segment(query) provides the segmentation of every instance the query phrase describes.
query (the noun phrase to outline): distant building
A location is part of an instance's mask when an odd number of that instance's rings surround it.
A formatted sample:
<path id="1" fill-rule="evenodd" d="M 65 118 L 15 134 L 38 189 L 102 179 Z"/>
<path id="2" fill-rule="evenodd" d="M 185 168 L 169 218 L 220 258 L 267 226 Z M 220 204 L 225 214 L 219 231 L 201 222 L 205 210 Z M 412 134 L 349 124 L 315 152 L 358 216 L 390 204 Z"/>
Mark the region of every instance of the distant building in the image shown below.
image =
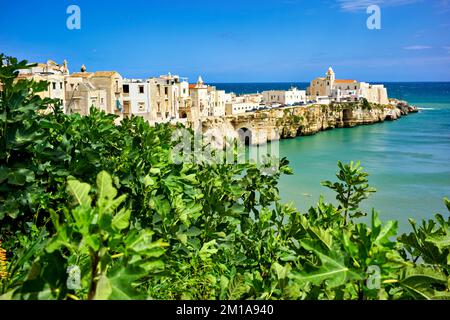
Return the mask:
<path id="1" fill-rule="evenodd" d="M 320 96 L 316 97 L 316 103 L 322 105 L 329 105 L 332 101 L 330 97 L 326 96 Z"/>
<path id="2" fill-rule="evenodd" d="M 218 117 L 223 116 L 225 115 L 225 111 L 226 105 L 227 103 L 231 102 L 232 99 L 231 94 L 227 94 L 224 90 L 218 90 L 213 86 L 209 86 L 208 89 L 209 101 L 210 105 L 209 110 L 210 115 Z"/>
<path id="3" fill-rule="evenodd" d="M 228 102 L 230 103 L 226 103 L 225 111 L 226 115 L 229 115 L 240 114 L 256 110 L 260 107 L 260 103 L 250 102 Z"/>
<path id="4" fill-rule="evenodd" d="M 151 113 L 151 82 L 147 80 L 127 79 L 123 79 L 123 112 L 125 117 L 133 115 L 141 116 L 148 120 L 152 120 Z"/>
<path id="5" fill-rule="evenodd" d="M 153 119 L 159 122 L 162 122 L 176 120 L 187 117 L 187 114 L 190 109 L 189 84 L 186 79 L 181 78 L 177 75 L 171 75 L 170 73 L 167 75 L 161 75 L 160 77 L 148 79 L 151 86 L 151 92 L 150 90 L 152 115 Z"/>
<path id="6" fill-rule="evenodd" d="M 301 103 L 306 103 L 306 90 L 299 90 L 293 87 L 289 90 L 285 91 L 281 90 L 274 90 L 266 91 L 262 92 L 263 98 L 264 103 L 269 104 L 278 104 L 290 106 Z"/>
<path id="7" fill-rule="evenodd" d="M 124 111 L 123 108 L 123 78 L 118 72 L 114 71 L 98 71 L 94 72 L 90 80 L 98 89 L 106 91 L 106 96 L 107 98 L 106 103 L 107 113 L 115 114 L 121 116 Z"/>
<path id="8" fill-rule="evenodd" d="M 192 107 L 198 117 L 219 116 L 225 115 L 225 109 L 226 103 L 231 102 L 232 98 L 232 94 L 228 94 L 223 90 L 218 90 L 213 86 L 209 86 L 205 84 L 201 76 L 200 76 L 195 84 L 189 84 L 189 90 L 191 99 Z"/>
<path id="9" fill-rule="evenodd" d="M 307 90 L 307 94 L 315 101 L 325 101 L 327 97 L 332 101 L 339 102 L 343 102 L 358 101 L 364 98 L 372 103 L 383 104 L 388 104 L 389 102 L 387 90 L 383 85 L 373 85 L 363 82 L 359 82 L 355 80 L 344 80 L 336 79 L 333 69 L 330 67 L 327 72 L 325 77 L 320 77 L 313 80 Z"/>
<path id="10" fill-rule="evenodd" d="M 253 93 L 249 94 L 244 94 L 237 97 L 236 96 L 236 101 L 239 102 L 246 102 L 259 103 L 257 104 L 262 103 L 263 99 L 263 94 L 261 93 Z"/>
<path id="11" fill-rule="evenodd" d="M 382 85 L 376 85 L 363 82 L 361 83 L 360 84 L 360 88 L 362 97 L 366 98 L 369 102 L 385 105 L 389 104 L 389 101 L 387 89 Z"/>
<path id="12" fill-rule="evenodd" d="M 34 67 L 27 69 L 19 70 L 18 80 L 23 79 L 31 79 L 37 82 L 42 81 L 47 81 L 48 85 L 47 90 L 38 94 L 43 98 L 47 98 L 56 99 L 60 100 L 63 110 L 66 103 L 65 98 L 65 77 L 69 74 L 69 70 L 67 65 L 67 61 L 60 65 L 50 59 L 47 63 L 39 63 Z"/>
<path id="13" fill-rule="evenodd" d="M 81 72 L 73 73 L 67 77 L 66 101 L 66 113 L 74 113 L 89 114 L 89 110 L 92 105 L 97 108 L 111 114 L 115 114 L 122 117 L 124 112 L 123 105 L 123 80 L 121 75 L 115 71 L 107 71 L 87 72 L 83 65 Z"/>
<path id="14" fill-rule="evenodd" d="M 203 80 L 201 76 L 198 77 L 197 83 L 189 85 L 189 91 L 191 99 L 191 103 L 192 109 L 196 110 L 199 117 L 206 117 L 212 115 L 212 111 L 210 107 L 211 102 L 210 97 L 208 91 L 208 85 L 204 84 Z"/>
<path id="15" fill-rule="evenodd" d="M 107 97 L 106 90 L 98 89 L 89 79 L 91 75 L 90 73 L 76 73 L 66 77 L 66 90 L 65 94 L 66 100 L 66 113 L 77 113 L 83 115 L 89 115 L 91 106 L 107 113 Z"/>

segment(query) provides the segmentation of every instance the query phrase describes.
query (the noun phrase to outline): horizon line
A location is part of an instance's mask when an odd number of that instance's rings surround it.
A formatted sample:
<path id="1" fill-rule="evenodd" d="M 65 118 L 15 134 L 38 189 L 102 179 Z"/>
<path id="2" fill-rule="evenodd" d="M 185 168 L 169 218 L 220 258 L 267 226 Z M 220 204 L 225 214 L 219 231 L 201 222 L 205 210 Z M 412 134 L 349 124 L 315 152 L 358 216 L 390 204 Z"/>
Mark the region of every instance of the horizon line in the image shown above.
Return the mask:
<path id="1" fill-rule="evenodd" d="M 233 82 L 226 82 L 218 81 L 204 82 L 207 84 L 276 84 L 303 83 L 311 83 L 312 79 L 311 81 L 259 81 L 255 81 Z M 361 82 L 376 83 L 450 83 L 450 80 L 426 80 L 404 81 L 369 81 L 366 80 Z"/>

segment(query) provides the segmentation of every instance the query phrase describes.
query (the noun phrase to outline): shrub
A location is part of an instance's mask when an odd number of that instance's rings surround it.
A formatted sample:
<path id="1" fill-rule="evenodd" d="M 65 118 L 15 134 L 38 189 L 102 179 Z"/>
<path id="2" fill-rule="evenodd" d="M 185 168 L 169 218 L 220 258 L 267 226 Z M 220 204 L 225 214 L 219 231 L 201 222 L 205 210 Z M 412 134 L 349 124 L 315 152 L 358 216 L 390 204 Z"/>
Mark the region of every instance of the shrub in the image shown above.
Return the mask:
<path id="1" fill-rule="evenodd" d="M 171 160 L 174 128 L 164 124 L 152 127 L 141 118 L 133 117 L 115 125 L 115 117 L 92 108 L 90 116 L 66 115 L 61 112 L 56 101 L 40 98 L 37 94 L 46 88 L 46 84 L 16 79 L 19 69 L 30 67 L 27 62 L 1 56 L 0 79 L 2 86 L 0 106 L 0 238 L 3 248 L 0 252 L 1 298 L 8 299 L 357 299 L 420 299 L 445 298 L 449 297 L 449 222 L 440 215 L 419 227 L 412 221 L 413 233 L 400 236 L 396 242 L 397 222 L 382 223 L 373 209 L 370 224 L 360 223 L 357 218 L 365 214 L 359 204 L 374 191 L 369 185 L 366 174 L 358 163 L 339 164 L 338 181 L 322 183 L 335 191 L 339 207 L 326 203 L 323 198 L 303 215 L 291 206 L 280 203 L 277 185 L 280 175 L 293 173 L 286 159 L 280 159 L 272 175 L 267 175 L 263 169 L 251 163 L 240 164 L 176 163 Z M 43 112 L 51 106 L 54 112 Z"/>

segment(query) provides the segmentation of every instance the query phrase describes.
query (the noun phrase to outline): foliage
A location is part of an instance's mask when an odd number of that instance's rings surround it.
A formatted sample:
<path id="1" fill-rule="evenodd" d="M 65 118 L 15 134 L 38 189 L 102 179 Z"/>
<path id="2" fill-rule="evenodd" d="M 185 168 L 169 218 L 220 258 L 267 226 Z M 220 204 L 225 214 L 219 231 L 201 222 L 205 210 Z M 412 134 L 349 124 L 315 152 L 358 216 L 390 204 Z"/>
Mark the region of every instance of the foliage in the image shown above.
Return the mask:
<path id="1" fill-rule="evenodd" d="M 52 105 L 57 107 L 58 103 L 50 99 L 43 99 L 36 95 L 46 89 L 47 84 L 43 82 L 36 83 L 30 80 L 15 80 L 18 75 L 18 69 L 28 68 L 26 61 L 18 62 L 13 58 L 6 59 L 0 54 L 0 82 L 2 86 L 0 105 L 0 205 L 0 221 L 2 221 L 2 235 L 6 232 L 10 232 L 11 224 L 23 226 L 25 220 L 37 222 L 35 218 L 22 219 L 29 213 L 30 207 L 35 207 L 39 210 L 46 197 L 45 193 L 51 190 L 51 185 L 46 182 L 45 167 L 45 158 L 36 157 L 37 150 L 47 147 L 52 148 L 47 142 L 49 131 L 50 123 L 41 113 Z"/>
<path id="2" fill-rule="evenodd" d="M 293 121 L 295 124 L 299 124 L 303 121 L 303 117 L 295 115 L 294 114 Z"/>
<path id="3" fill-rule="evenodd" d="M 423 221 L 419 227 L 413 219 L 409 219 L 413 229 L 413 232 L 407 235 L 402 235 L 399 240 L 404 244 L 404 249 L 403 256 L 412 256 L 414 261 L 423 260 L 422 264 L 406 270 L 402 276 L 401 280 L 401 284 L 413 298 L 436 299 L 450 299 L 450 218 L 444 219 L 443 215 L 437 214 L 435 220 Z M 444 201 L 448 210 L 450 211 L 450 203 L 447 197 Z"/>
<path id="4" fill-rule="evenodd" d="M 371 110 L 372 108 L 371 104 L 370 104 L 366 98 L 363 98 L 362 101 L 362 109 L 365 110 Z"/>
<path id="5" fill-rule="evenodd" d="M 1 247 L 1 241 L 0 243 L 0 281 L 2 281 L 8 277 L 7 267 L 6 250 Z"/>
<path id="6" fill-rule="evenodd" d="M 341 182 L 332 183 L 329 181 L 322 182 L 323 185 L 333 190 L 337 193 L 336 199 L 339 201 L 341 209 L 344 215 L 344 226 L 348 221 L 348 217 L 352 218 L 364 216 L 367 215 L 361 211 L 359 205 L 362 200 L 367 199 L 368 195 L 376 191 L 374 188 L 369 187 L 367 178 L 368 174 L 362 171 L 363 169 L 358 161 L 357 163 L 351 162 L 349 165 L 338 162 L 338 166 L 340 170 L 337 176 Z"/>
<path id="7" fill-rule="evenodd" d="M 6 299 L 348 299 L 399 299 L 446 298 L 449 293 L 449 222 L 440 215 L 419 227 L 413 222 L 413 233 L 401 236 L 396 242 L 397 222 L 382 223 L 374 209 L 368 225 L 357 218 L 365 214 L 360 205 L 374 190 L 368 184 L 367 175 L 358 163 L 339 164 L 338 181 L 322 183 L 335 191 L 339 206 L 327 203 L 321 197 L 316 205 L 303 214 L 291 206 L 280 203 L 277 185 L 280 175 L 292 173 L 287 160 L 267 164 L 275 169 L 272 174 L 253 163 L 212 164 L 204 162 L 174 163 L 170 154 L 177 142 L 172 139 L 176 129 L 168 125 L 151 126 L 140 117 L 131 117 L 115 125 L 116 117 L 92 108 L 89 116 L 63 114 L 57 101 L 41 98 L 48 84 L 17 79 L 19 69 L 29 68 L 28 63 L 1 56 L 0 81 L 2 87 L 0 104 L 0 239 L 3 249 L 0 297 Z M 203 151 L 219 152 L 202 145 Z"/>

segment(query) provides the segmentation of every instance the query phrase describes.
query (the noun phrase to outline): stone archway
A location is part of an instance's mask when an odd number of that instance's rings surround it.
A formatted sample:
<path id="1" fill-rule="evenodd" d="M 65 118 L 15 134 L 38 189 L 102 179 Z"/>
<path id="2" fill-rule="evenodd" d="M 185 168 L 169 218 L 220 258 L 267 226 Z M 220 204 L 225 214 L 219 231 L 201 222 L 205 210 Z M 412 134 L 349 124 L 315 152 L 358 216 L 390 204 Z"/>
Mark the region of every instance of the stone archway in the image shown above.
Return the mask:
<path id="1" fill-rule="evenodd" d="M 343 112 L 343 121 L 345 122 L 351 120 L 353 117 L 352 110 L 350 109 L 344 109 Z"/>
<path id="2" fill-rule="evenodd" d="M 238 136 L 242 144 L 247 145 L 247 146 L 252 144 L 252 131 L 246 127 L 242 127 L 238 129 L 237 130 Z"/>

